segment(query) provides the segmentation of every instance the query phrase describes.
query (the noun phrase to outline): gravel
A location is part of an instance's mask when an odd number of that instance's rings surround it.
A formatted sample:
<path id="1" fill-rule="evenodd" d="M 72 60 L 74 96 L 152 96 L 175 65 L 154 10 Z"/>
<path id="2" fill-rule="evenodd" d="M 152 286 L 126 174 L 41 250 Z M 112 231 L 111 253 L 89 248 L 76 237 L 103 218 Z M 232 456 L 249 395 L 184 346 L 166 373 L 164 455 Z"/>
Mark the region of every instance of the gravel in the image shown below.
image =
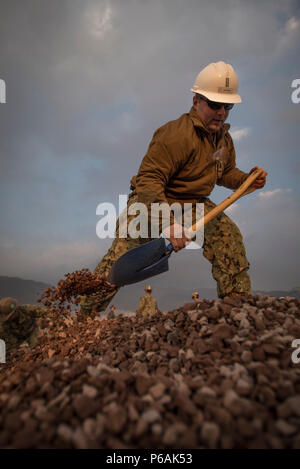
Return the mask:
<path id="1" fill-rule="evenodd" d="M 292 297 L 280 299 L 259 294 L 240 298 L 225 298 L 221 300 L 204 300 L 145 318 L 125 316 L 99 321 L 90 317 L 80 323 L 75 317 L 65 317 L 43 332 L 34 348 L 20 346 L 15 352 L 7 354 L 6 364 L 0 365 L 0 448 L 158 448 L 300 448 L 300 365 L 292 362 L 292 340 L 300 338 L 300 301 Z"/>

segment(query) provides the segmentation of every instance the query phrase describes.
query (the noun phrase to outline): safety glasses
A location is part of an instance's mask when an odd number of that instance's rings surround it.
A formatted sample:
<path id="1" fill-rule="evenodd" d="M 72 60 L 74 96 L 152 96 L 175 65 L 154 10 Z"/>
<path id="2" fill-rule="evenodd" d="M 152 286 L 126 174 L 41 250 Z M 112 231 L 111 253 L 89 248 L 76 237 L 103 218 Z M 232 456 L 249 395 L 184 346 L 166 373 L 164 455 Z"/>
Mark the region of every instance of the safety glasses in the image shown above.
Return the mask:
<path id="1" fill-rule="evenodd" d="M 209 107 L 213 110 L 219 110 L 223 106 L 226 111 L 232 109 L 234 105 L 233 103 L 223 103 L 215 102 L 210 100 L 204 96 L 203 95 L 199 95 L 200 99 L 201 99 L 207 103 Z"/>

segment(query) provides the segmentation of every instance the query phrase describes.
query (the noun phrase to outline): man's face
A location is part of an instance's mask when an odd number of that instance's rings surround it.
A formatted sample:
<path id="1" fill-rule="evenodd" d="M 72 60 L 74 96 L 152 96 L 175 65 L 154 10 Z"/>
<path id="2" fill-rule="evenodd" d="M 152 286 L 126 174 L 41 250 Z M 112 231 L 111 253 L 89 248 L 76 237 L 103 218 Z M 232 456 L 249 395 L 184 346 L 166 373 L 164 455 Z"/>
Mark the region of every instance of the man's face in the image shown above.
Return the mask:
<path id="1" fill-rule="evenodd" d="M 193 105 L 195 110 L 198 115 L 210 132 L 210 133 L 214 133 L 218 131 L 222 127 L 228 116 L 230 110 L 225 110 L 223 105 L 219 110 L 214 110 L 210 108 L 206 101 L 203 100 L 194 95 L 193 101 Z"/>

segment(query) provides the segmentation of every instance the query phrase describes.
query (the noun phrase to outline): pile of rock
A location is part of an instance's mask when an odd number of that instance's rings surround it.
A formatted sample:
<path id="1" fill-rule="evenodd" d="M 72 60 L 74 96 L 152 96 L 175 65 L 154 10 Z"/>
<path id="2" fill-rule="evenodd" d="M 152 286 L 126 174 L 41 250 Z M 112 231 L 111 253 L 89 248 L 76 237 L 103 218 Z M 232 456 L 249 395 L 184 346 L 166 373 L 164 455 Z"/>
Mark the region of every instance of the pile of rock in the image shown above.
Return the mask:
<path id="1" fill-rule="evenodd" d="M 294 298 L 280 299 L 259 294 L 241 299 L 208 300 L 187 304 L 173 311 L 155 315 L 149 318 L 122 317 L 100 321 L 89 319 L 82 323 L 70 318 L 40 338 L 39 344 L 33 349 L 23 347 L 7 357 L 7 364 L 2 366 L 0 376 L 0 447 L 5 448 L 300 448 L 300 364 L 292 361 L 294 339 L 300 339 L 300 301 Z"/>
<path id="2" fill-rule="evenodd" d="M 86 268 L 70 273 L 64 275 L 65 278 L 59 281 L 56 287 L 46 288 L 38 301 L 48 307 L 51 314 L 55 313 L 56 317 L 59 319 L 62 314 L 67 315 L 72 308 L 72 304 L 79 304 L 81 295 L 95 295 L 97 298 L 97 295 L 103 296 L 110 292 L 114 291 L 114 287 L 106 281 L 104 276 L 95 273 Z"/>

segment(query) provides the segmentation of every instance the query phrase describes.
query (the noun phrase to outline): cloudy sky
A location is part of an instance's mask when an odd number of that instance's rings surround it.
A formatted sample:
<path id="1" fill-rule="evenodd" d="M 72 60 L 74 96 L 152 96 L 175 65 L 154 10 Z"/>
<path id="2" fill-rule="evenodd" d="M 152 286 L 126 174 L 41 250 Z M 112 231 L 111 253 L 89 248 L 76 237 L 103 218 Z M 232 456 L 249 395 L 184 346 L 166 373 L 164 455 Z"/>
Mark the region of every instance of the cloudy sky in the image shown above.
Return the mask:
<path id="1" fill-rule="evenodd" d="M 228 120 L 236 147 L 238 167 L 247 172 L 256 164 L 269 172 L 267 187 L 233 205 L 227 212 L 242 230 L 251 269 L 252 284 L 255 289 L 289 289 L 300 284 L 299 261 L 299 219 L 300 171 L 299 148 L 300 105 L 291 101 L 293 79 L 300 79 L 300 9 L 297 0 L 131 0 L 0 0 L 0 78 L 6 82 L 6 103 L 0 105 L 0 274 L 54 283 L 66 273 L 84 267 L 94 268 L 111 244 L 111 239 L 101 240 L 96 236 L 96 206 L 103 202 L 117 203 L 119 194 L 129 193 L 129 180 L 137 171 L 154 131 L 163 124 L 189 111 L 192 100 L 190 89 L 199 71 L 210 62 L 223 60 L 233 65 L 238 74 L 243 102 L 231 111 Z M 214 287 L 209 264 L 199 251 L 185 250 L 171 256 L 169 273 L 153 280 L 153 286 Z M 210 198 L 218 203 L 231 193 L 228 189 L 216 188 Z M 142 290 L 141 285 L 131 287 L 139 294 Z"/>

